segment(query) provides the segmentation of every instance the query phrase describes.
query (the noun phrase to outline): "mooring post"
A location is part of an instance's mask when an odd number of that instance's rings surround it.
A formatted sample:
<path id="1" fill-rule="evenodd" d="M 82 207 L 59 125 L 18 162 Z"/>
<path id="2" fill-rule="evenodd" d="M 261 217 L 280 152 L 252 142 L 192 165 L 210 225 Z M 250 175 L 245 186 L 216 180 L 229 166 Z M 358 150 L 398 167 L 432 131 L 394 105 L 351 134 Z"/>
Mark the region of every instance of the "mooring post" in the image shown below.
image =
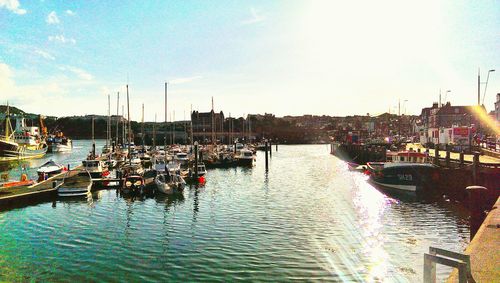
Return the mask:
<path id="1" fill-rule="evenodd" d="M 439 156 L 440 158 L 439 151 L 439 144 L 435 144 L 434 164 L 437 165 L 439 165 Z"/>
<path id="2" fill-rule="evenodd" d="M 271 159 L 272 157 L 272 143 L 270 139 L 269 141 L 269 155 Z"/>
<path id="3" fill-rule="evenodd" d="M 198 144 L 196 141 L 194 144 L 194 145 L 195 164 L 194 169 L 194 176 L 196 176 L 192 179 L 197 180 L 198 176 Z"/>
<path id="4" fill-rule="evenodd" d="M 70 171 L 70 164 L 68 163 L 67 167 L 67 171 Z"/>
<path id="5" fill-rule="evenodd" d="M 93 143 L 92 146 L 92 158 L 95 158 L 96 154 L 95 155 L 96 150 L 95 143 Z"/>
<path id="6" fill-rule="evenodd" d="M 278 150 L 278 143 L 276 140 L 275 149 L 276 153 Z"/>
<path id="7" fill-rule="evenodd" d="M 474 185 L 478 185 L 477 180 L 478 182 L 478 176 L 479 158 L 479 152 L 474 152 L 473 159 L 472 173 L 473 175 L 473 183 Z"/>
<path id="8" fill-rule="evenodd" d="M 470 221 L 470 239 L 471 241 L 481 226 L 484 220 L 485 216 L 483 207 L 484 203 L 483 197 L 484 193 L 486 193 L 488 189 L 482 186 L 469 186 L 465 189 L 468 193 L 469 199 L 469 209 L 471 214 Z"/>
<path id="9" fill-rule="evenodd" d="M 266 139 L 265 144 L 265 170 L 268 171 L 268 142 Z"/>
<path id="10" fill-rule="evenodd" d="M 450 167 L 450 160 L 451 148 L 447 143 L 446 148 L 446 167 L 450 168 L 448 167 Z"/>
<path id="11" fill-rule="evenodd" d="M 234 151 L 235 156 L 237 152 L 236 149 L 236 144 L 238 143 L 234 142 L 233 146 L 234 150 Z"/>
<path id="12" fill-rule="evenodd" d="M 459 156 L 460 163 L 460 167 L 462 167 L 464 164 L 464 152 L 465 151 L 461 150 Z"/>

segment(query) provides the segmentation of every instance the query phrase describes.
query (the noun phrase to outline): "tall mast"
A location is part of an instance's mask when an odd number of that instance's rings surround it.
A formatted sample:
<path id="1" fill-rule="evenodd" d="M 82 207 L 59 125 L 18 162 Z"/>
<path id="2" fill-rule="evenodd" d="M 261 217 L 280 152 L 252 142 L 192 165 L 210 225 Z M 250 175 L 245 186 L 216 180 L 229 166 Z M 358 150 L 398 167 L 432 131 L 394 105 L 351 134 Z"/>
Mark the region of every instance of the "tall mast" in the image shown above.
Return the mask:
<path id="1" fill-rule="evenodd" d="M 168 129 L 167 122 L 167 84 L 169 83 L 165 82 L 165 103 L 164 107 L 165 107 L 164 111 L 165 119 L 165 128 L 164 143 L 165 157 L 166 155 L 166 148 L 167 130 Z"/>
<path id="2" fill-rule="evenodd" d="M 153 126 L 153 150 L 156 150 L 156 125 L 157 119 L 157 115 L 155 112 L 155 118 Z"/>
<path id="3" fill-rule="evenodd" d="M 144 130 L 144 103 L 142 104 L 142 108 L 141 125 L 141 132 L 142 144 L 143 150 L 145 145 Z"/>
<path id="4" fill-rule="evenodd" d="M 95 144 L 94 135 L 94 115 L 92 115 L 92 143 Z"/>
<path id="5" fill-rule="evenodd" d="M 212 98 L 212 110 L 211 114 L 212 118 L 211 124 L 212 128 L 212 144 L 215 144 L 216 143 L 215 138 L 216 140 L 215 135 L 214 127 L 215 125 L 215 117 L 214 104 L 213 95 Z"/>
<path id="6" fill-rule="evenodd" d="M 175 144 L 175 122 L 174 124 L 175 118 L 175 110 L 173 110 L 173 116 L 172 123 L 172 127 L 173 133 L 172 131 L 173 139 L 173 144 Z"/>
<path id="7" fill-rule="evenodd" d="M 7 104 L 7 112 L 6 119 L 5 124 L 6 122 L 5 128 L 6 126 L 5 133 L 5 140 L 8 141 L 10 140 L 11 132 L 13 132 L 12 127 L 10 120 L 10 109 L 8 101 Z"/>
<path id="8" fill-rule="evenodd" d="M 129 154 L 130 154 L 131 134 L 130 111 L 129 101 L 129 97 L 128 84 L 126 85 L 127 95 L 127 109 L 128 115 L 127 113 L 128 123 L 128 150 Z"/>
<path id="9" fill-rule="evenodd" d="M 118 144 L 119 138 L 119 92 L 117 92 L 117 110 L 116 114 L 117 118 L 116 129 L 116 142 L 115 146 L 119 145 Z"/>
<path id="10" fill-rule="evenodd" d="M 122 146 L 126 145 L 125 144 L 125 136 L 126 138 L 125 131 L 126 131 L 125 126 L 125 121 L 126 123 L 124 112 L 124 105 L 122 105 Z"/>
<path id="11" fill-rule="evenodd" d="M 165 129 L 164 144 L 163 150 L 165 151 L 165 162 L 167 159 L 167 128 L 168 130 L 167 121 L 167 84 L 169 83 L 165 82 Z"/>
<path id="12" fill-rule="evenodd" d="M 107 130 L 106 147 L 107 149 L 111 139 L 111 132 L 110 128 L 111 124 L 110 117 L 110 94 L 108 94 L 108 113 Z"/>

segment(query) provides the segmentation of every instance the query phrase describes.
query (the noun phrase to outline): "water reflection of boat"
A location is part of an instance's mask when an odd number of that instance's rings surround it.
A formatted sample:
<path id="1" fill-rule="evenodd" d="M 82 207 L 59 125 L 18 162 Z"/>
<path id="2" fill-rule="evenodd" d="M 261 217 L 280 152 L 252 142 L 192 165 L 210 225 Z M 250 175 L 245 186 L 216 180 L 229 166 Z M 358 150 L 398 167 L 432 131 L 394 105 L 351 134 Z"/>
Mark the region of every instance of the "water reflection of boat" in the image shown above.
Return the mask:
<path id="1" fill-rule="evenodd" d="M 180 204 L 184 202 L 185 198 L 183 194 L 173 194 L 169 195 L 163 194 L 159 194 L 155 196 L 155 199 L 157 203 L 164 203 L 168 206 L 169 206 L 176 204 Z"/>

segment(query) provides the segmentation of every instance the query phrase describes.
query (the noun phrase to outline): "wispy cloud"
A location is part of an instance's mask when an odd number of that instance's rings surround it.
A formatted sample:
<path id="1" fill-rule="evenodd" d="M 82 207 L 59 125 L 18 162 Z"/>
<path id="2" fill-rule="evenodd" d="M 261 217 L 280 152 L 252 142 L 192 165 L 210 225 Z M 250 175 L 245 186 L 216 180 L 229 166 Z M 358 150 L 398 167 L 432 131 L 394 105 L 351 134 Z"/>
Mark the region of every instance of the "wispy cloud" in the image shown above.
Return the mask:
<path id="1" fill-rule="evenodd" d="M 182 84 L 191 82 L 195 80 L 203 78 L 202 76 L 193 76 L 191 77 L 177 78 L 170 81 L 168 82 L 171 84 Z"/>
<path id="2" fill-rule="evenodd" d="M 51 60 L 55 60 L 55 57 L 53 56 L 49 53 L 39 49 L 35 49 L 34 52 L 34 53 L 39 55 L 46 59 Z"/>
<path id="3" fill-rule="evenodd" d="M 60 22 L 59 17 L 58 19 L 57 15 L 55 11 L 53 11 L 49 13 L 47 17 L 46 22 L 49 24 L 59 24 Z"/>
<path id="4" fill-rule="evenodd" d="M 251 18 L 245 20 L 241 22 L 242 24 L 246 25 L 253 24 L 257 23 L 262 22 L 265 20 L 265 17 L 260 14 L 260 12 L 253 7 L 250 9 Z"/>
<path id="5" fill-rule="evenodd" d="M 49 36 L 48 39 L 49 41 L 63 43 L 69 43 L 76 44 L 76 40 L 73 38 L 67 38 L 63 35 L 56 35 L 54 36 Z"/>
<path id="6" fill-rule="evenodd" d="M 26 11 L 27 10 L 19 8 L 20 4 L 18 0 L 0 0 L 0 8 L 4 8 L 16 14 L 22 15 L 26 13 Z"/>
<path id="7" fill-rule="evenodd" d="M 71 10 L 66 10 L 65 13 L 70 16 L 74 16 L 75 14 L 76 13 Z"/>
<path id="8" fill-rule="evenodd" d="M 78 78 L 89 81 L 93 79 L 93 77 L 91 74 L 84 70 L 76 67 L 68 66 L 62 66 L 64 67 L 59 67 L 60 70 L 65 71 L 69 71 L 75 74 Z"/>

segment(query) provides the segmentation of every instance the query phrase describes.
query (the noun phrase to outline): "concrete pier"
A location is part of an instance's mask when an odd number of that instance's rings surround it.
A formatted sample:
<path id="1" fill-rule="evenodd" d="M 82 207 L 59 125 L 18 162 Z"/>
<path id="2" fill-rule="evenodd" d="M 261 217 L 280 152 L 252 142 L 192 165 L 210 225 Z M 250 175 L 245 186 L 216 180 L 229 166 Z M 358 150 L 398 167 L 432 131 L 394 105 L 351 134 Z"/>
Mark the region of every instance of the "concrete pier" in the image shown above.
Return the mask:
<path id="1" fill-rule="evenodd" d="M 470 256 L 472 277 L 474 278 L 475 282 L 498 282 L 500 275 L 500 269 L 499 265 L 500 261 L 500 251 L 499 247 L 500 241 L 500 235 L 499 231 L 500 225 L 500 198 L 498 198 L 496 202 L 467 248 L 464 253 Z M 448 283 L 453 283 L 458 282 L 458 273 L 455 269 L 447 280 Z"/>

